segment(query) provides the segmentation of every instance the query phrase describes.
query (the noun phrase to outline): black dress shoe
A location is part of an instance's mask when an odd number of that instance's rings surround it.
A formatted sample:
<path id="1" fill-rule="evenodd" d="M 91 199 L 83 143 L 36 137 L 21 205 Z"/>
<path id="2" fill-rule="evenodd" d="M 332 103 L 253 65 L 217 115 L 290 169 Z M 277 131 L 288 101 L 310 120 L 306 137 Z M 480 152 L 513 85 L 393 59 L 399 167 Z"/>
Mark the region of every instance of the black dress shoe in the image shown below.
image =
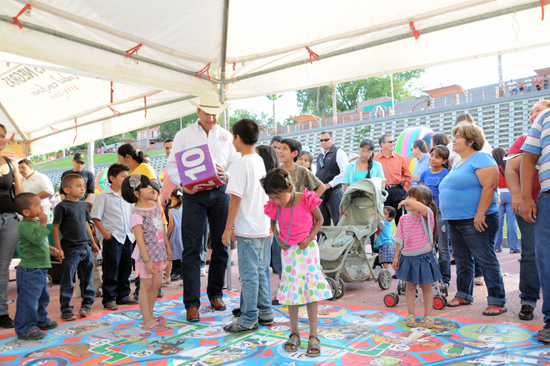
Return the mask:
<path id="1" fill-rule="evenodd" d="M 0 318 L 0 328 L 8 329 L 10 328 L 14 328 L 14 324 L 13 320 L 8 316 L 10 315 L 1 315 Z"/>
<path id="2" fill-rule="evenodd" d="M 518 317 L 522 320 L 524 320 L 529 321 L 533 319 L 534 315 L 534 307 L 530 305 L 522 305 L 521 309 L 518 315 Z"/>
<path id="3" fill-rule="evenodd" d="M 178 281 L 182 279 L 182 276 L 177 274 L 173 274 L 175 275 L 172 275 L 170 279 L 172 280 L 170 281 Z"/>

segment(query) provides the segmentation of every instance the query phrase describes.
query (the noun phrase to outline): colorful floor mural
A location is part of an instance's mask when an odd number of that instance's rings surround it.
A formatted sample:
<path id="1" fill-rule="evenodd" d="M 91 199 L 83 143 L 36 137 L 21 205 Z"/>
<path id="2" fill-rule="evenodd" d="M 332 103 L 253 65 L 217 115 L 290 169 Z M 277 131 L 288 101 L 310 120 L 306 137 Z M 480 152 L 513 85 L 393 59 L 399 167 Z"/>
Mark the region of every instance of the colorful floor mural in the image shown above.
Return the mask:
<path id="1" fill-rule="evenodd" d="M 231 310 L 238 306 L 239 294 L 226 293 L 224 299 L 229 308 L 223 312 L 213 312 L 204 293 L 202 297 L 201 323 L 187 323 L 181 297 L 157 301 L 156 313 L 164 315 L 168 322 L 168 330 L 160 332 L 145 332 L 139 328 L 141 315 L 138 308 L 98 314 L 82 320 L 66 323 L 48 332 L 48 336 L 40 341 L 21 341 L 12 336 L 0 339 L 0 365 L 52 366 L 81 365 L 178 365 L 205 366 L 209 365 L 342 366 L 483 365 L 550 365 L 550 346 L 534 340 L 535 329 L 524 326 L 459 318 L 436 317 L 436 327 L 432 329 L 410 328 L 405 325 L 404 312 L 393 309 L 378 309 L 322 303 L 319 307 L 319 335 L 322 345 L 322 356 L 314 358 L 306 357 L 308 329 L 306 307 L 300 309 L 300 325 L 302 329 L 302 344 L 298 352 L 286 353 L 282 346 L 289 334 L 289 322 L 287 308 L 277 306 L 275 320 L 271 327 L 262 327 L 256 332 L 229 335 L 221 328 L 234 320 Z"/>

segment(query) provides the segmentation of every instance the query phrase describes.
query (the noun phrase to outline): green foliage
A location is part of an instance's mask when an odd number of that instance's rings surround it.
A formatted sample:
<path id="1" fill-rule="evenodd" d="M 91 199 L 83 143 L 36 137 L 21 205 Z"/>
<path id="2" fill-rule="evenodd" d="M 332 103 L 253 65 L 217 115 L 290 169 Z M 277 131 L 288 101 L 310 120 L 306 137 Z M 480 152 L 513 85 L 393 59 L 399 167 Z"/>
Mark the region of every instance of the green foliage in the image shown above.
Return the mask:
<path id="1" fill-rule="evenodd" d="M 233 111 L 229 119 L 229 130 L 231 130 L 232 125 L 241 119 L 248 118 L 254 120 L 254 121 L 265 128 L 271 124 L 273 120 L 264 112 L 258 113 L 254 111 L 245 109 L 238 109 Z"/>
<path id="2" fill-rule="evenodd" d="M 366 134 L 371 132 L 371 125 L 368 125 L 361 129 L 362 130 L 357 131 L 357 134 L 355 140 L 358 144 L 359 143 L 364 139 L 366 138 Z"/>
<path id="3" fill-rule="evenodd" d="M 160 124 L 160 132 L 158 140 L 163 141 L 169 138 L 174 138 L 175 134 L 180 131 L 180 118 L 178 118 L 173 120 L 165 122 Z M 193 123 L 198 119 L 198 115 L 194 112 L 193 114 L 182 117 L 181 125 L 183 129 L 184 128 L 189 125 Z"/>
<path id="4" fill-rule="evenodd" d="M 337 107 L 338 111 L 347 111 L 356 109 L 359 102 L 384 96 L 391 96 L 391 76 L 387 75 L 338 84 L 336 88 L 337 98 Z M 325 86 L 311 89 L 297 91 L 297 102 L 302 114 L 313 114 L 322 118 L 332 115 L 332 90 L 331 86 Z M 411 80 L 419 78 L 426 71 L 423 69 L 393 74 L 394 92 L 394 96 L 396 100 L 401 100 L 418 95 L 420 91 L 414 88 L 409 84 Z"/>

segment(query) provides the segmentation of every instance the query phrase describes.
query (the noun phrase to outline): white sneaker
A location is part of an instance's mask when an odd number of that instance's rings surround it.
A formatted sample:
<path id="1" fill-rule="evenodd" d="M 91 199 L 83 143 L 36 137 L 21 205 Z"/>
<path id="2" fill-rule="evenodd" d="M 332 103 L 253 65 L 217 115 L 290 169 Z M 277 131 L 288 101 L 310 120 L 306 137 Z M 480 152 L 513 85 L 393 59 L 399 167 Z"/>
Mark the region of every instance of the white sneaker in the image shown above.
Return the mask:
<path id="1" fill-rule="evenodd" d="M 203 268 L 200 268 L 200 277 L 205 277 L 206 275 L 206 270 L 203 266 Z"/>

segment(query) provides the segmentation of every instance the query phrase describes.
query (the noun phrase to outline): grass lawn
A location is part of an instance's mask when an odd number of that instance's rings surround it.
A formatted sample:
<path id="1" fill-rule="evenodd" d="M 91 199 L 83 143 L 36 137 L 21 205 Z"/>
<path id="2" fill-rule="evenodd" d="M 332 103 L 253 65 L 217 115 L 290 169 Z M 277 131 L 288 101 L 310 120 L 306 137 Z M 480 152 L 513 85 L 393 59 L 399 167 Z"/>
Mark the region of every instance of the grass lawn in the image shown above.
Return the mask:
<path id="1" fill-rule="evenodd" d="M 72 157 L 61 158 L 34 165 L 34 169 L 39 172 L 53 170 L 69 169 L 73 167 Z M 94 165 L 101 165 L 116 163 L 118 158 L 116 153 L 112 153 L 110 154 L 100 154 L 94 155 Z M 158 151 L 153 151 L 147 153 L 151 156 L 164 154 L 166 153 L 162 150 Z"/>

